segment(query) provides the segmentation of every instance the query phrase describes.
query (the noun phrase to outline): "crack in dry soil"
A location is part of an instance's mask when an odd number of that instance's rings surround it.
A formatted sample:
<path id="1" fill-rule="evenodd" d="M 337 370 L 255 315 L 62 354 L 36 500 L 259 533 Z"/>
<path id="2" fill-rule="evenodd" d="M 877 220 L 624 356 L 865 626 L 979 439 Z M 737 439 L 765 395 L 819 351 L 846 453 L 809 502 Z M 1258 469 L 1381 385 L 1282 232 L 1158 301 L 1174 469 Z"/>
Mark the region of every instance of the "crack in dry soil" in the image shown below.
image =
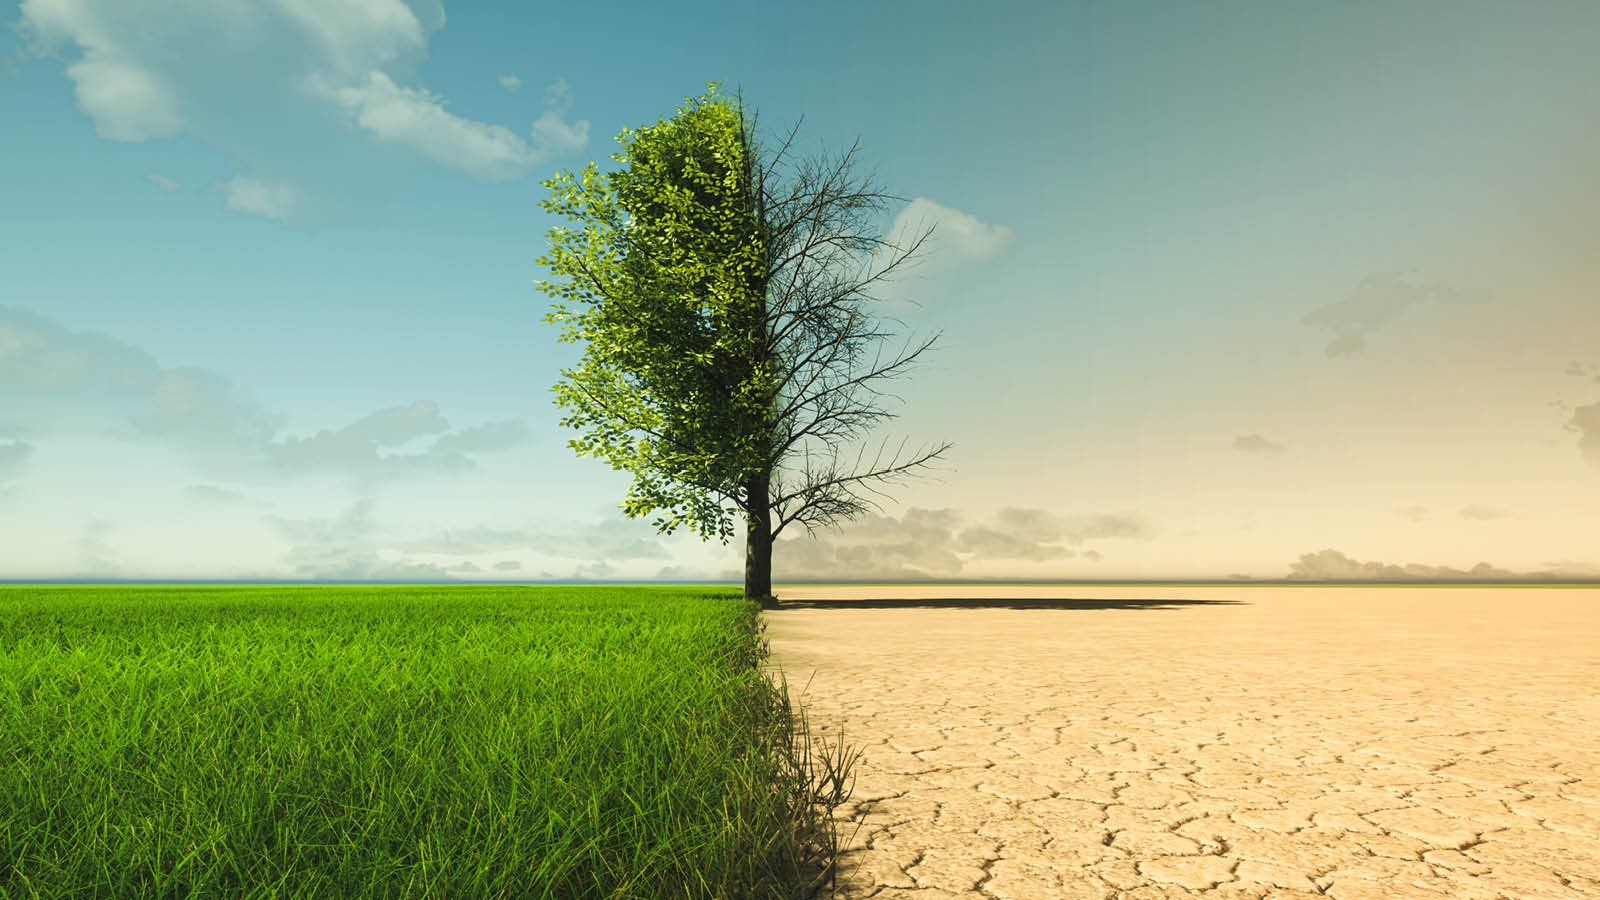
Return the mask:
<path id="1" fill-rule="evenodd" d="M 1600 731 L 1591 674 L 1600 644 L 1600 591 L 1530 591 L 1514 599 L 1457 591 L 1254 591 L 1231 593 L 1249 603 L 1155 611 L 1132 609 L 786 609 L 767 612 L 772 653 L 814 725 L 864 747 L 851 800 L 835 812 L 844 833 L 863 825 L 840 858 L 837 898 L 888 900 L 1112 898 L 1408 898 L 1584 900 L 1600 893 L 1600 750 L 1582 743 Z M 804 694 L 795 684 L 816 669 Z"/>

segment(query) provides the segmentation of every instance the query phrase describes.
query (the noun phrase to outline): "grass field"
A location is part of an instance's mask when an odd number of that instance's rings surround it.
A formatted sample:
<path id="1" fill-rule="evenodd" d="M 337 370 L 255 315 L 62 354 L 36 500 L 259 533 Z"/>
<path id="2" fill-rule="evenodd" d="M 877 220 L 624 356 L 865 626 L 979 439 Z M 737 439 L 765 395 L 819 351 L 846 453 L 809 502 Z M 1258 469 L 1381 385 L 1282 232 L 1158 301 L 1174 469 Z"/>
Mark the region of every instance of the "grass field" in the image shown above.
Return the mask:
<path id="1" fill-rule="evenodd" d="M 269 587 L 47 586 L 0 588 L 0 898 L 580 898 L 805 897 L 826 881 L 838 846 L 828 812 L 846 797 L 844 753 L 817 778 L 802 714 L 796 723 L 784 691 L 761 676 L 760 607 L 723 587 Z"/>

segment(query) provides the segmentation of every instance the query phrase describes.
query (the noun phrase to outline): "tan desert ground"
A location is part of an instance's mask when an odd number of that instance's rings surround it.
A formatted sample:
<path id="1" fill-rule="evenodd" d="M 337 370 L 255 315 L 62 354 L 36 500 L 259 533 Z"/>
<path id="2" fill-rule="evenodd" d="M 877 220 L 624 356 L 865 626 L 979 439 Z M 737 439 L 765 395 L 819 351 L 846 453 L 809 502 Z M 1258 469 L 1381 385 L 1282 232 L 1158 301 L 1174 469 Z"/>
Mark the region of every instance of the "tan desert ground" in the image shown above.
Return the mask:
<path id="1" fill-rule="evenodd" d="M 777 587 L 784 609 L 765 612 L 774 670 L 781 665 L 793 702 L 806 710 L 813 740 L 862 748 L 850 801 L 836 810 L 843 847 L 836 898 L 890 900 L 1110 898 L 1551 898 L 1600 898 L 1600 589 L 1444 587 Z"/>

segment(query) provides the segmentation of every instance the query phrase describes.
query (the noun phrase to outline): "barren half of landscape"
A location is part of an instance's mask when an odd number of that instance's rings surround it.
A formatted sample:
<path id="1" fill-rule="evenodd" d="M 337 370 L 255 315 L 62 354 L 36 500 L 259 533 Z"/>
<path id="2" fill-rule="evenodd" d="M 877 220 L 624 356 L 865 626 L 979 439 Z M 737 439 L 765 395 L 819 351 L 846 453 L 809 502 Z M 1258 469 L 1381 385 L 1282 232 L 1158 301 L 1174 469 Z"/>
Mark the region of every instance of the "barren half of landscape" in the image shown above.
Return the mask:
<path id="1" fill-rule="evenodd" d="M 774 668 L 781 666 L 794 701 L 806 709 L 813 739 L 863 748 L 850 800 L 836 810 L 843 846 L 836 897 L 887 900 L 1098 898 L 1600 898 L 1600 637 L 1600 589 L 1443 587 L 964 587 L 777 587 L 785 608 L 765 612 Z"/>

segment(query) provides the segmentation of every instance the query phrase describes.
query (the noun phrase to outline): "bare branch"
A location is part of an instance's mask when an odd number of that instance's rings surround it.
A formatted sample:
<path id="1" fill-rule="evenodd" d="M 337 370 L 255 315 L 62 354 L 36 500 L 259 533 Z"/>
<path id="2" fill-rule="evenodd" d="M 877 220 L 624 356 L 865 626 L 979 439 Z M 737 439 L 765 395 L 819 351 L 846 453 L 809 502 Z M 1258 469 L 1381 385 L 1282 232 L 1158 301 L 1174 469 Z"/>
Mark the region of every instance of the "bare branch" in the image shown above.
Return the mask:
<path id="1" fill-rule="evenodd" d="M 817 401 L 822 397 L 848 389 L 854 386 L 860 386 L 870 391 L 866 386 L 866 382 L 876 378 L 882 377 L 912 362 L 941 336 L 942 332 L 937 334 L 915 352 L 890 364 L 823 389 L 813 394 L 800 396 L 786 406 L 779 415 L 780 419 L 809 404 Z"/>
<path id="2" fill-rule="evenodd" d="M 829 524 L 840 518 L 847 518 L 874 505 L 856 495 L 851 488 L 858 487 L 881 496 L 888 496 L 870 486 L 869 481 L 891 481 L 917 468 L 922 468 L 955 445 L 947 442 L 917 458 L 902 464 L 892 462 L 888 467 L 842 476 L 831 467 L 819 476 L 806 467 L 806 484 L 798 490 L 772 497 L 770 501 L 774 506 L 785 505 L 793 500 L 802 500 L 801 505 L 781 516 L 771 536 L 776 537 L 787 524 L 798 521 L 810 531 L 815 527 Z M 873 465 L 878 465 L 876 456 Z"/>

